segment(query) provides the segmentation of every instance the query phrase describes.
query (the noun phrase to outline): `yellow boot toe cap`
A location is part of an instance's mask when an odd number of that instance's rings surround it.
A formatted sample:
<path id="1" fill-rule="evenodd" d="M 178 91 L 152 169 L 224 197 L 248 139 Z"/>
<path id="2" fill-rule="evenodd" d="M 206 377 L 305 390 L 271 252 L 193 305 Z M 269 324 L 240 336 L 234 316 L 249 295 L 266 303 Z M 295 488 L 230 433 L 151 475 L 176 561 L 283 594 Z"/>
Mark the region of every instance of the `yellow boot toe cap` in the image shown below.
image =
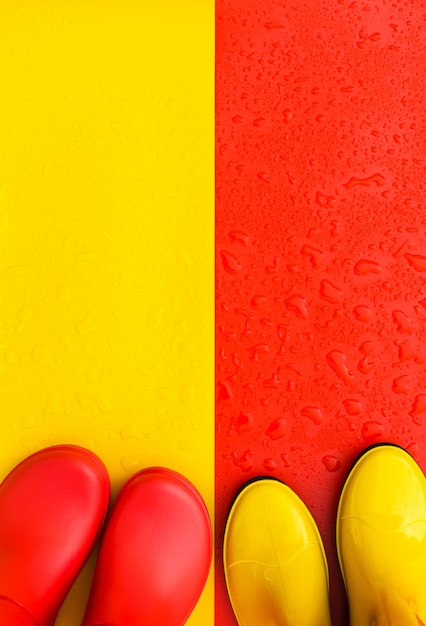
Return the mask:
<path id="1" fill-rule="evenodd" d="M 349 474 L 341 494 L 337 518 L 337 546 L 339 559 L 348 595 L 351 626 L 417 626 L 426 621 L 426 480 L 421 470 L 412 457 L 401 448 L 391 445 L 381 445 L 368 449 L 358 460 Z"/>
<path id="2" fill-rule="evenodd" d="M 265 478 L 248 483 L 238 494 L 230 511 L 225 531 L 224 550 L 224 568 L 229 597 L 240 626 L 280 626 L 291 624 L 302 626 L 329 626 L 330 620 L 328 598 L 328 569 L 322 541 L 315 522 L 305 505 L 289 487 L 277 480 Z"/>

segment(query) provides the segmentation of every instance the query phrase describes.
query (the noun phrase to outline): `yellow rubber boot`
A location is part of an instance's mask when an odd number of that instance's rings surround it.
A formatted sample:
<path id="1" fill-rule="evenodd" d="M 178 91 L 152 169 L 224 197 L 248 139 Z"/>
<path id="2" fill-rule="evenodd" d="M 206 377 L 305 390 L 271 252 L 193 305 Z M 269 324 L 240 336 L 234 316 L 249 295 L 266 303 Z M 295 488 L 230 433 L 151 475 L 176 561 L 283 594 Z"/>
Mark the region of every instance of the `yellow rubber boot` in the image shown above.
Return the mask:
<path id="1" fill-rule="evenodd" d="M 224 565 L 227 588 L 232 606 L 238 622 L 242 626 L 330 626 L 328 594 L 328 567 L 320 534 L 313 518 L 300 498 L 286 485 L 276 479 L 260 478 L 246 484 L 238 494 L 231 508 L 225 530 L 224 547 Z"/>
<path id="2" fill-rule="evenodd" d="M 348 595 L 351 626 L 418 626 L 426 623 L 426 480 L 419 466 L 407 452 L 396 446 L 386 444 L 369 448 L 358 460 L 349 474 L 341 494 L 337 518 L 337 545 L 340 564 Z"/>

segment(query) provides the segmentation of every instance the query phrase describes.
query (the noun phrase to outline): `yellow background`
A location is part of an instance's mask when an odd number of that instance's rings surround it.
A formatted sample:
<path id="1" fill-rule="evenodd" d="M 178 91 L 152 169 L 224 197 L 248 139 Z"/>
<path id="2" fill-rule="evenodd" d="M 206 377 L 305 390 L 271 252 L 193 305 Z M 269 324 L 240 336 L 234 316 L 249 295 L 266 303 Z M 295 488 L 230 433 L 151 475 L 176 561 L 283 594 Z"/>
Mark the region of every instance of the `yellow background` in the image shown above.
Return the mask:
<path id="1" fill-rule="evenodd" d="M 184 473 L 199 488 L 213 516 L 214 458 L 213 363 L 214 128 L 214 3 L 210 0 L 33 0 L 0 2 L 0 410 L 1 414 L 0 465 L 1 477 L 26 456 L 46 446 L 65 442 L 86 446 L 101 456 L 110 472 L 114 494 L 134 472 L 149 465 L 163 465 Z M 71 592 L 56 622 L 57 626 L 73 626 L 80 623 L 94 562 L 93 557 Z M 191 626 L 213 624 L 213 576 L 189 622 Z"/>

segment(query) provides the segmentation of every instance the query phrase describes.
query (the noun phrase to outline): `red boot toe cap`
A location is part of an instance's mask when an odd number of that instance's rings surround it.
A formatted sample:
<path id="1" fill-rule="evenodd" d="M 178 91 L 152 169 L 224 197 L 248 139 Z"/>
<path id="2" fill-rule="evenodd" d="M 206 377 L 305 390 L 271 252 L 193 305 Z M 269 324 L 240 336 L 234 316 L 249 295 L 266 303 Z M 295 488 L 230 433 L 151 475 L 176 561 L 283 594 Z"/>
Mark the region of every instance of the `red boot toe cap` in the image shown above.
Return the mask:
<path id="1" fill-rule="evenodd" d="M 211 526 L 206 508 L 196 489 L 182 476 L 174 472 L 160 468 L 151 468 L 138 473 L 123 487 L 116 500 L 102 540 L 93 584 L 83 626 L 110 624 L 121 626 L 179 626 L 185 623 L 200 595 L 208 575 L 211 557 Z"/>
<path id="2" fill-rule="evenodd" d="M 107 473 L 101 461 L 93 454 L 82 448 L 64 445 L 45 449 L 29 457 L 17 466 L 5 479 L 0 487 L 0 598 L 10 601 L 0 602 L 0 623 L 13 624 L 12 614 L 21 618 L 15 623 L 26 624 L 30 615 L 38 626 L 51 625 L 69 589 L 87 558 L 100 532 L 108 508 L 110 488 Z"/>

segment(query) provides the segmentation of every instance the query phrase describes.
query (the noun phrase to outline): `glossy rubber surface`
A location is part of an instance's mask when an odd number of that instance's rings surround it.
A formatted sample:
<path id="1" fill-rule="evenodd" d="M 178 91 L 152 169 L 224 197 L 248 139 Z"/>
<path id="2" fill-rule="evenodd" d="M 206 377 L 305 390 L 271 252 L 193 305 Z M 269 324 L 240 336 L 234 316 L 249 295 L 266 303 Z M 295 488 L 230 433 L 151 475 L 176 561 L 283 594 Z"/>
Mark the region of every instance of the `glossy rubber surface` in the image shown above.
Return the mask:
<path id="1" fill-rule="evenodd" d="M 279 481 L 271 479 L 259 479 L 251 482 L 238 494 L 230 511 L 226 527 L 224 543 L 224 564 L 227 588 L 234 611 L 240 626 L 248 626 L 294 624 L 302 626 L 330 626 L 328 594 L 328 569 L 322 542 L 315 522 L 307 508 L 300 499 L 290 488 Z"/>
<path id="2" fill-rule="evenodd" d="M 411 456 L 401 448 L 389 445 L 381 445 L 367 450 L 354 465 L 343 488 L 339 505 L 337 521 L 337 540 L 338 554 L 348 595 L 351 626 L 367 626 L 373 624 L 384 626 L 411 626 L 426 623 L 426 480 L 420 468 Z"/>
<path id="3" fill-rule="evenodd" d="M 8 626 L 34 624 L 38 626 L 51 626 L 65 596 L 86 560 L 100 532 L 108 507 L 110 490 L 107 472 L 98 457 L 83 448 L 63 445 L 45 449 L 27 458 L 8 475 L 0 486 L 0 623 Z"/>
<path id="4" fill-rule="evenodd" d="M 186 622 L 202 591 L 210 568 L 212 544 L 210 520 L 203 500 L 192 484 L 178 473 L 161 468 L 149 468 L 138 473 L 128 481 L 117 496 L 102 540 L 93 582 L 83 626 L 111 624 L 121 626 L 181 626 Z"/>

